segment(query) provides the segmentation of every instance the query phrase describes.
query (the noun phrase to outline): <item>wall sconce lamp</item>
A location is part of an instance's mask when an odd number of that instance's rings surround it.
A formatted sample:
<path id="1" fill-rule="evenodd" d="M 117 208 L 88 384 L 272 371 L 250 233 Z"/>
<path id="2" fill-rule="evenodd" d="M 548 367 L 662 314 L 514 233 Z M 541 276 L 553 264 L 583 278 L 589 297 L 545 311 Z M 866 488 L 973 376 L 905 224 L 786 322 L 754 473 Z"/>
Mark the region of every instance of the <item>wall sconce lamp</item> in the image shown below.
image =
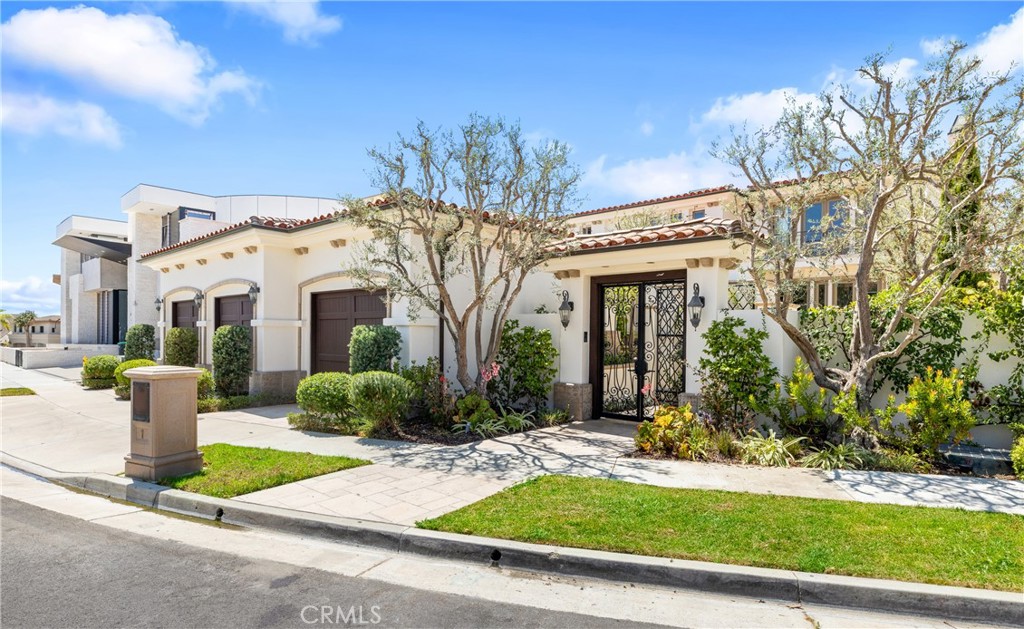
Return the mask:
<path id="1" fill-rule="evenodd" d="M 196 291 L 195 295 L 193 300 L 196 307 L 197 311 L 201 309 L 204 297 L 202 292 Z"/>
<path id="2" fill-rule="evenodd" d="M 156 307 L 157 312 L 160 312 L 164 301 L 161 297 L 157 297 L 154 301 L 155 309 Z"/>
<path id="3" fill-rule="evenodd" d="M 567 290 L 564 290 L 562 294 L 563 300 L 558 309 L 561 323 L 563 328 L 567 328 L 570 320 L 570 314 L 574 309 L 574 303 L 569 300 L 569 295 Z"/>
<path id="4" fill-rule="evenodd" d="M 254 283 L 249 286 L 248 296 L 252 305 L 256 304 L 258 296 L 260 292 L 260 288 Z"/>
<path id="5" fill-rule="evenodd" d="M 705 305 L 705 297 L 701 296 L 698 283 L 693 283 L 693 294 L 687 305 L 690 317 L 690 321 L 696 331 L 700 322 L 702 311 Z"/>

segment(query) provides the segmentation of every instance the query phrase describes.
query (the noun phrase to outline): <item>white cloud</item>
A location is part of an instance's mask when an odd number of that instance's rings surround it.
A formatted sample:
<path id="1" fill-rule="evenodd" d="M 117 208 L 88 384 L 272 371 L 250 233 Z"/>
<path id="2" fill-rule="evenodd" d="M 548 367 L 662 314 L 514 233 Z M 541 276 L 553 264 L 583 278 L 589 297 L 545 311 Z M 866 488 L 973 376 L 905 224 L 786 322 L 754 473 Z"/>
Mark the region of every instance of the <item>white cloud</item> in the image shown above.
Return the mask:
<path id="1" fill-rule="evenodd" d="M 115 149 L 121 146 L 120 130 L 115 120 L 100 106 L 80 101 L 74 102 L 59 101 L 45 96 L 13 93 L 3 93 L 0 111 L 0 125 L 3 129 L 27 135 L 40 135 L 51 133 L 81 141 L 100 143 Z"/>
<path id="2" fill-rule="evenodd" d="M 640 133 L 646 137 L 650 137 L 654 131 L 654 126 L 652 122 L 648 121 L 644 121 L 639 128 Z"/>
<path id="3" fill-rule="evenodd" d="M 778 120 L 791 97 L 799 104 L 812 102 L 816 98 L 813 94 L 802 93 L 796 88 L 787 87 L 775 89 L 769 92 L 754 92 L 740 95 L 734 94 L 724 98 L 719 97 L 708 111 L 701 116 L 701 123 L 738 124 L 746 124 L 755 128 L 769 126 Z"/>
<path id="4" fill-rule="evenodd" d="M 28 310 L 34 310 L 38 315 L 55 314 L 60 312 L 60 290 L 58 286 L 50 281 L 43 280 L 35 276 L 30 276 L 24 279 L 15 281 L 5 280 L 0 280 L 0 305 L 8 314 L 15 314 Z"/>
<path id="5" fill-rule="evenodd" d="M 583 185 L 614 193 L 630 199 L 638 199 L 672 195 L 696 189 L 725 185 L 734 181 L 727 166 L 708 157 L 698 157 L 703 151 L 691 154 L 682 151 L 663 157 L 636 159 L 612 166 L 607 166 L 607 156 L 603 155 L 589 164 L 584 174 Z"/>
<path id="6" fill-rule="evenodd" d="M 310 45 L 315 44 L 319 38 L 328 35 L 341 29 L 343 23 L 339 17 L 321 14 L 319 2 L 300 0 L 269 0 L 260 2 L 238 2 L 235 6 L 283 27 L 285 41 Z"/>
<path id="7" fill-rule="evenodd" d="M 237 93 L 251 103 L 256 99 L 260 84 L 240 70 L 215 73 L 216 62 L 204 48 L 179 38 L 172 25 L 159 16 L 128 13 L 111 16 L 96 8 L 79 6 L 68 9 L 21 10 L 0 27 L 5 55 L 32 66 L 52 71 L 125 97 L 153 104 L 173 115 L 195 125 L 202 124 L 226 94 Z"/>
<path id="8" fill-rule="evenodd" d="M 1012 64 L 1016 64 L 1014 70 L 1019 71 L 1024 64 L 1024 7 L 1013 14 L 1009 23 L 997 25 L 982 36 L 980 41 L 969 51 L 982 60 L 981 70 L 985 72 L 1004 72 L 1009 70 Z"/>
<path id="9" fill-rule="evenodd" d="M 933 38 L 925 38 L 920 41 L 920 47 L 923 54 L 927 56 L 936 56 L 940 54 L 950 42 L 950 38 L 943 36 Z"/>

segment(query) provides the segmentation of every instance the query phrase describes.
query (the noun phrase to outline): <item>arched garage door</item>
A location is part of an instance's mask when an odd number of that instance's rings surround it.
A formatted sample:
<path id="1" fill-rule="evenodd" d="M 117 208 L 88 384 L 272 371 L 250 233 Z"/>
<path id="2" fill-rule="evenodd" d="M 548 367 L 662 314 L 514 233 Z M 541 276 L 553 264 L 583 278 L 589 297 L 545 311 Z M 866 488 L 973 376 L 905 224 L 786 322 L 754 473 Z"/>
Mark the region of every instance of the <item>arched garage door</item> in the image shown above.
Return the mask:
<path id="1" fill-rule="evenodd" d="M 313 320 L 311 373 L 329 371 L 349 372 L 349 343 L 351 339 L 352 330 L 355 325 L 380 325 L 386 315 L 386 307 L 380 296 L 363 290 L 347 290 L 322 293 L 313 293 L 312 298 L 312 316 Z"/>

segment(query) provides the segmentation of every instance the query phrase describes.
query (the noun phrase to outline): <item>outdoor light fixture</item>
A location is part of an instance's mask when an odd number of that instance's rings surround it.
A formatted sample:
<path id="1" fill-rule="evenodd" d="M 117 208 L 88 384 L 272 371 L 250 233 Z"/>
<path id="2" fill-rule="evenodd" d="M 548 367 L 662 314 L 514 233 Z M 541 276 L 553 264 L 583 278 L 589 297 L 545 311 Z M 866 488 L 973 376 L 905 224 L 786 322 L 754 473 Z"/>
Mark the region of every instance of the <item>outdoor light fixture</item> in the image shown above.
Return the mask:
<path id="1" fill-rule="evenodd" d="M 699 325 L 701 317 L 701 313 L 705 305 L 705 298 L 700 295 L 699 283 L 693 283 L 693 294 L 687 305 L 690 317 L 690 321 L 694 328 L 696 330 Z"/>
<path id="2" fill-rule="evenodd" d="M 249 286 L 248 296 L 253 306 L 256 304 L 257 298 L 260 292 L 260 288 L 254 283 Z"/>
<path id="3" fill-rule="evenodd" d="M 194 301 L 197 311 L 201 309 L 204 297 L 202 292 L 196 291 L 193 302 Z"/>
<path id="4" fill-rule="evenodd" d="M 164 300 L 162 298 L 158 297 L 154 300 L 155 307 L 158 313 L 160 311 Z"/>
<path id="5" fill-rule="evenodd" d="M 570 314 L 574 309 L 574 303 L 569 300 L 569 295 L 567 290 L 564 290 L 562 294 L 563 300 L 558 309 L 561 323 L 563 328 L 567 328 L 570 318 Z"/>

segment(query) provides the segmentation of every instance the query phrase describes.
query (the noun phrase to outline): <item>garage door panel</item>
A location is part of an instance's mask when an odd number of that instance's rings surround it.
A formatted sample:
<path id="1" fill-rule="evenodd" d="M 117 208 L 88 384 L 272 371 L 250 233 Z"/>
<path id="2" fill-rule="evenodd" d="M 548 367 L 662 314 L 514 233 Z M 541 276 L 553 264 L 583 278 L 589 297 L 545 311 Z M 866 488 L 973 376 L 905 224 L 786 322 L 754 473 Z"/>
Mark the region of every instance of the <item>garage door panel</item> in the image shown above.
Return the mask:
<path id="1" fill-rule="evenodd" d="M 196 327 L 197 315 L 197 310 L 193 300 L 179 301 L 171 303 L 172 313 L 172 327 L 179 327 L 192 328 Z"/>
<path id="2" fill-rule="evenodd" d="M 217 328 L 224 325 L 231 325 L 250 326 L 252 318 L 252 303 L 248 295 L 238 295 L 217 298 L 215 304 L 215 324 Z"/>
<path id="3" fill-rule="evenodd" d="M 355 325 L 380 325 L 386 315 L 386 308 L 382 299 L 377 295 L 359 290 L 316 293 L 312 296 L 313 323 L 311 372 L 315 373 L 326 371 L 348 371 L 350 366 L 348 345 L 351 339 L 352 330 Z"/>

